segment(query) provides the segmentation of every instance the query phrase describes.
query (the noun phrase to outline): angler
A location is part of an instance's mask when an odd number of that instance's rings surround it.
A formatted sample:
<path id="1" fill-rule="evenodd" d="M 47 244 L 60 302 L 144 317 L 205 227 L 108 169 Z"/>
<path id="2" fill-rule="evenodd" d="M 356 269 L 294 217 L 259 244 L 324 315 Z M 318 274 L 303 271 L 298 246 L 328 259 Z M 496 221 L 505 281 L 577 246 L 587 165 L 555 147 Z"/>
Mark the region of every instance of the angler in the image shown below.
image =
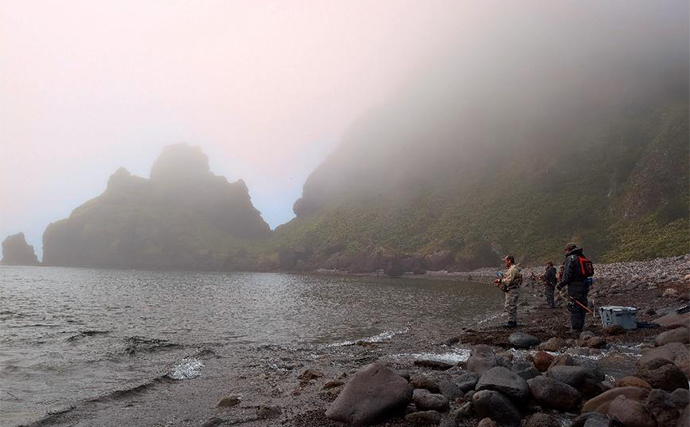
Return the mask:
<path id="1" fill-rule="evenodd" d="M 545 288 L 546 300 L 548 308 L 555 308 L 554 299 L 554 289 L 558 282 L 556 269 L 553 265 L 553 261 L 547 261 L 546 266 L 545 272 L 542 277 Z"/>
<path id="2" fill-rule="evenodd" d="M 594 270 L 592 262 L 583 254 L 583 250 L 574 243 L 569 243 L 565 248 L 565 260 L 563 266 L 563 273 L 557 288 L 560 290 L 567 285 L 569 299 L 568 308 L 570 312 L 571 330 L 577 333 L 581 332 L 584 326 L 588 302 L 587 298 L 590 286 L 593 283 L 591 278 L 594 274 Z"/>
<path id="3" fill-rule="evenodd" d="M 522 283 L 522 274 L 519 267 L 515 263 L 515 258 L 511 255 L 509 255 L 504 258 L 504 264 L 507 269 L 506 273 L 494 281 L 494 285 L 499 287 L 503 291 L 505 296 L 504 309 L 508 314 L 509 321 L 506 326 L 510 328 L 517 326 L 517 304 L 519 296 L 519 290 Z"/>

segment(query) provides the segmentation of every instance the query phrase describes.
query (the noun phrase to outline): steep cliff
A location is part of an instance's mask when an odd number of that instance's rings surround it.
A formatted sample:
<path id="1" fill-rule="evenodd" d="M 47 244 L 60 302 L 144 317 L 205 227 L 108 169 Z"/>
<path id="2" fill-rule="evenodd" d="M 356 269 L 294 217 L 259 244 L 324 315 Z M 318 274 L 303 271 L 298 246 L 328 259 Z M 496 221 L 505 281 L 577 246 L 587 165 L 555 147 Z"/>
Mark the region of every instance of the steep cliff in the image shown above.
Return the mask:
<path id="1" fill-rule="evenodd" d="M 134 176 L 122 167 L 109 178 L 106 190 L 99 196 L 76 208 L 69 217 L 49 225 L 43 236 L 44 264 L 62 266 L 165 269 L 218 269 L 232 267 L 238 251 L 246 245 L 269 235 L 271 229 L 252 204 L 247 187 L 242 180 L 230 183 L 224 178 L 210 172 L 207 156 L 197 147 L 179 144 L 166 147 L 153 165 L 149 179 Z"/>
<path id="2" fill-rule="evenodd" d="M 411 271 L 438 268 L 467 269 L 496 264 L 500 255 L 512 253 L 525 263 L 561 258 L 564 243 L 575 239 L 598 261 L 631 260 L 690 253 L 688 178 L 689 164 L 687 19 L 673 18 L 687 12 L 687 5 L 676 4 L 677 11 L 652 9 L 645 15 L 620 14 L 603 19 L 594 11 L 585 38 L 579 25 L 552 30 L 555 20 L 516 34 L 515 45 L 503 38 L 500 50 L 447 49 L 444 60 L 412 81 L 386 103 L 365 116 L 349 131 L 337 148 L 309 177 L 294 208 L 297 218 L 276 230 L 284 267 L 309 269 L 319 267 L 364 271 L 380 268 Z M 498 33 L 476 35 L 482 38 L 505 37 L 507 28 Z"/>
<path id="3" fill-rule="evenodd" d="M 34 251 L 34 248 L 26 242 L 25 237 L 23 233 L 18 233 L 7 237 L 2 243 L 3 257 L 0 264 L 5 265 L 26 265 L 31 266 L 40 264 Z"/>

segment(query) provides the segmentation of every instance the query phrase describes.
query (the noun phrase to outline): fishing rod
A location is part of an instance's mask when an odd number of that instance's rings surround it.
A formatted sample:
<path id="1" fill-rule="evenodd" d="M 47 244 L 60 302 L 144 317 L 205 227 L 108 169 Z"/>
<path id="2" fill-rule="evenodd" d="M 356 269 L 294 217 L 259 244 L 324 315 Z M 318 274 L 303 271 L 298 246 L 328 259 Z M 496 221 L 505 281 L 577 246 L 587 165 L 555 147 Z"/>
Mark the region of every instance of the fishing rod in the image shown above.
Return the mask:
<path id="1" fill-rule="evenodd" d="M 568 298 L 581 307 L 591 314 L 592 316 L 596 318 L 596 313 L 592 310 L 571 296 L 567 294 L 566 294 Z M 536 295 L 532 292 L 528 291 L 527 288 L 523 287 L 523 291 L 527 291 L 528 294 L 535 298 L 543 298 L 540 296 Z M 496 275 L 498 279 L 502 279 L 505 275 L 501 272 L 497 272 Z"/>
<path id="2" fill-rule="evenodd" d="M 568 296 L 570 299 L 581 307 L 583 308 L 595 317 L 595 312 L 584 305 L 580 302 L 571 296 L 569 294 Z"/>

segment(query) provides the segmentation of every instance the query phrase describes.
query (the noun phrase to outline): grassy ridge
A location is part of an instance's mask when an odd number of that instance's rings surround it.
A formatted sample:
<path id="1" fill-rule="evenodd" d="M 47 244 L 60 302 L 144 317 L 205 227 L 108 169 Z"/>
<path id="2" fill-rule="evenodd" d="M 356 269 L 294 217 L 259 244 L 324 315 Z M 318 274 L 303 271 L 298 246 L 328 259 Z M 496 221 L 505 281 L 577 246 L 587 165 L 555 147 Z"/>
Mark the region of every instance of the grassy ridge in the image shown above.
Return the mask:
<path id="1" fill-rule="evenodd" d="M 634 114 L 607 117 L 582 133 L 580 143 L 546 155 L 528 150 L 509 156 L 483 175 L 461 176 L 455 179 L 397 192 L 363 196 L 355 192 L 339 194 L 316 212 L 298 218 L 278 229 L 272 239 L 278 247 L 308 248 L 316 259 L 325 260 L 330 246 L 343 245 L 345 257 L 382 250 L 389 254 L 424 256 L 440 250 L 450 250 L 458 260 L 492 261 L 500 253 L 514 253 L 524 262 L 540 262 L 549 258 L 560 259 L 564 243 L 573 239 L 582 244 L 590 255 L 599 261 L 639 260 L 681 254 L 690 252 L 688 180 L 688 103 L 675 103 L 642 116 Z"/>

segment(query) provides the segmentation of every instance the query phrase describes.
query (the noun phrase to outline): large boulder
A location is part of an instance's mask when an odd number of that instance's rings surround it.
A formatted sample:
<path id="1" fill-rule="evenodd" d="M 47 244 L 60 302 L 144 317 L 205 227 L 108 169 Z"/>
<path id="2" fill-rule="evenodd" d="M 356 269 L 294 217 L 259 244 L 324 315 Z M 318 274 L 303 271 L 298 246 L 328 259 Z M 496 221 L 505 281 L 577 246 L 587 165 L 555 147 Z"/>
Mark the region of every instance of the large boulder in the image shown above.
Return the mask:
<path id="1" fill-rule="evenodd" d="M 539 347 L 540 350 L 555 352 L 566 346 L 566 343 L 564 339 L 559 337 L 552 337 L 544 343 L 540 344 Z"/>
<path id="2" fill-rule="evenodd" d="M 673 396 L 672 394 L 660 389 L 655 389 L 650 392 L 645 405 L 648 410 L 656 421 L 658 426 L 672 426 L 676 424 L 682 412 L 687 405 L 687 401 L 680 401 Z"/>
<path id="3" fill-rule="evenodd" d="M 581 344 L 581 346 L 591 348 L 602 348 L 606 346 L 607 342 L 604 338 L 600 337 L 591 337 L 584 341 L 585 342 Z"/>
<path id="4" fill-rule="evenodd" d="M 455 381 L 456 385 L 465 393 L 471 390 L 474 390 L 477 383 L 480 377 L 478 373 L 470 372 L 469 373 L 465 373 L 459 376 Z"/>
<path id="5" fill-rule="evenodd" d="M 677 426 L 678 427 L 690 427 L 690 405 L 688 405 L 682 413 L 678 421 Z"/>
<path id="6" fill-rule="evenodd" d="M 432 393 L 425 389 L 416 389 L 413 393 L 413 402 L 418 409 L 423 410 L 427 410 L 446 411 L 449 407 L 449 401 L 447 397 L 441 394 Z"/>
<path id="7" fill-rule="evenodd" d="M 518 401 L 525 399 L 529 396 L 529 388 L 527 382 L 520 376 L 504 367 L 494 367 L 482 375 L 476 386 L 476 391 L 487 390 L 492 390 L 497 391 L 510 398 Z"/>
<path id="8" fill-rule="evenodd" d="M 662 389 L 670 392 L 678 388 L 688 389 L 688 380 L 686 376 L 676 364 L 666 359 L 657 358 L 639 365 L 637 369 L 637 376 L 645 380 L 654 388 Z"/>
<path id="9" fill-rule="evenodd" d="M 487 345 L 477 345 L 472 348 L 470 356 L 467 362 L 467 367 L 470 371 L 481 375 L 482 374 L 497 365 L 496 355 L 493 349 Z"/>
<path id="10" fill-rule="evenodd" d="M 681 327 L 673 329 L 661 333 L 655 337 L 654 342 L 656 346 L 662 346 L 671 343 L 677 343 L 686 344 L 690 342 L 690 331 L 685 327 Z"/>
<path id="11" fill-rule="evenodd" d="M 568 411 L 576 409 L 581 399 L 581 395 L 574 387 L 544 376 L 539 376 L 528 381 L 529 389 L 533 397 L 541 404 L 547 407 L 563 411 Z"/>
<path id="12" fill-rule="evenodd" d="M 538 369 L 533 366 L 530 366 L 526 368 L 516 372 L 518 376 L 522 377 L 525 381 L 527 381 L 533 378 L 537 377 L 541 375 L 541 373 Z"/>
<path id="13" fill-rule="evenodd" d="M 605 376 L 598 362 L 594 360 L 587 358 L 578 358 L 574 361 L 574 365 L 583 367 L 587 369 L 591 377 L 600 381 L 605 380 Z"/>
<path id="14" fill-rule="evenodd" d="M 533 362 L 535 368 L 542 372 L 546 372 L 549 368 L 555 357 L 552 355 L 544 351 L 539 351 L 534 355 Z"/>
<path id="15" fill-rule="evenodd" d="M 483 390 L 475 393 L 472 398 L 473 406 L 480 419 L 488 417 L 504 426 L 512 427 L 520 425 L 521 421 L 521 414 L 512 402 L 507 397 L 496 391 L 490 390 Z"/>
<path id="16" fill-rule="evenodd" d="M 679 343 L 669 343 L 661 346 L 649 349 L 643 351 L 641 357 L 638 361 L 638 365 L 643 364 L 651 360 L 659 358 L 675 361 L 680 356 L 688 354 L 688 348 L 686 345 Z"/>
<path id="17" fill-rule="evenodd" d="M 677 406 L 683 408 L 690 404 L 690 390 L 682 389 L 677 389 L 671 393 L 671 396 Z"/>
<path id="18" fill-rule="evenodd" d="M 567 384 L 573 387 L 577 388 L 584 383 L 586 379 L 589 375 L 589 371 L 585 367 L 579 366 L 555 366 L 548 369 L 547 374 L 548 377 Z"/>
<path id="19" fill-rule="evenodd" d="M 563 354 L 556 356 L 550 366 L 572 366 L 574 365 L 574 361 L 571 355 L 567 354 Z"/>
<path id="20" fill-rule="evenodd" d="M 326 412 L 326 417 L 336 421 L 358 425 L 367 425 L 379 420 L 389 417 L 409 403 L 412 397 L 413 391 L 406 379 L 398 375 L 394 371 L 382 364 L 375 362 L 358 370 Z"/>
<path id="21" fill-rule="evenodd" d="M 633 387 L 618 387 L 607 391 L 587 401 L 582 408 L 582 412 L 593 412 L 606 413 L 611 402 L 617 397 L 622 395 L 632 399 L 641 400 L 646 399 L 649 394 L 650 390 L 645 388 Z"/>
<path id="22" fill-rule="evenodd" d="M 573 419 L 571 427 L 590 427 L 594 426 L 599 427 L 609 427 L 610 419 L 607 415 L 596 412 L 583 412 L 582 414 Z"/>
<path id="23" fill-rule="evenodd" d="M 426 389 L 434 393 L 438 393 L 440 390 L 438 381 L 435 379 L 423 374 L 418 374 L 411 377 L 410 382 L 413 388 L 418 389 Z"/>
<path id="24" fill-rule="evenodd" d="M 626 376 L 617 381 L 616 382 L 616 387 L 639 387 L 646 388 L 651 390 L 652 386 L 646 381 L 638 377 L 632 376 Z"/>
<path id="25" fill-rule="evenodd" d="M 647 409 L 641 401 L 628 398 L 624 395 L 620 395 L 613 400 L 610 405 L 607 412 L 609 416 L 614 417 L 620 421 L 626 427 L 657 427 L 657 424 L 652 415 Z"/>
<path id="26" fill-rule="evenodd" d="M 449 380 L 443 380 L 439 382 L 439 390 L 441 394 L 445 396 L 451 401 L 455 401 L 455 400 L 464 396 L 464 392 L 459 388 L 457 384 Z"/>
<path id="27" fill-rule="evenodd" d="M 414 425 L 431 425 L 436 426 L 440 423 L 442 418 L 441 414 L 437 411 L 433 410 L 426 411 L 419 411 L 410 413 L 405 416 L 405 420 L 410 423 Z"/>
<path id="28" fill-rule="evenodd" d="M 680 314 L 673 312 L 661 317 L 654 320 L 653 322 L 658 324 L 665 328 L 690 327 L 690 313 L 684 313 Z"/>
<path id="29" fill-rule="evenodd" d="M 525 425 L 525 427 L 560 427 L 561 425 L 557 419 L 553 415 L 544 413 L 534 413 L 529 419 Z"/>
<path id="30" fill-rule="evenodd" d="M 477 427 L 497 427 L 497 425 L 495 421 L 490 418 L 483 418 L 477 425 Z"/>
<path id="31" fill-rule="evenodd" d="M 508 340 L 510 345 L 517 348 L 528 348 L 533 347 L 539 345 L 541 341 L 536 337 L 532 335 L 526 333 L 518 332 L 514 332 L 509 336 Z"/>

